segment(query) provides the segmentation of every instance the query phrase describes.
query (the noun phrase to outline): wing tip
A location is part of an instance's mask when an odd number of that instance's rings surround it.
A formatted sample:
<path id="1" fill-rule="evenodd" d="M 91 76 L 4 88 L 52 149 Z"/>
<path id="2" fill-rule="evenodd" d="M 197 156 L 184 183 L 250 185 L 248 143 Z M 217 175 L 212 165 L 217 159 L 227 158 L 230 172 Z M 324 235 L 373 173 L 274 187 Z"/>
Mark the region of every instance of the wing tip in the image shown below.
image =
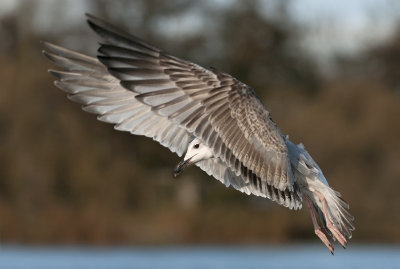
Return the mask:
<path id="1" fill-rule="evenodd" d="M 108 22 L 95 16 L 88 13 L 84 13 L 87 19 L 86 20 L 90 28 L 99 35 L 106 40 L 107 40 L 109 34 L 111 33 L 119 35 L 121 35 L 128 34 L 117 28 Z"/>
<path id="2" fill-rule="evenodd" d="M 48 69 L 48 73 L 56 78 L 56 79 L 61 80 L 62 78 L 62 76 L 61 71 L 60 71 L 53 69 Z M 55 83 L 57 82 L 59 81 L 55 81 Z"/>
<path id="3" fill-rule="evenodd" d="M 98 17 L 87 12 L 85 14 L 86 19 L 90 26 L 90 24 L 92 24 L 96 25 L 97 24 L 107 24 L 106 22 Z"/>

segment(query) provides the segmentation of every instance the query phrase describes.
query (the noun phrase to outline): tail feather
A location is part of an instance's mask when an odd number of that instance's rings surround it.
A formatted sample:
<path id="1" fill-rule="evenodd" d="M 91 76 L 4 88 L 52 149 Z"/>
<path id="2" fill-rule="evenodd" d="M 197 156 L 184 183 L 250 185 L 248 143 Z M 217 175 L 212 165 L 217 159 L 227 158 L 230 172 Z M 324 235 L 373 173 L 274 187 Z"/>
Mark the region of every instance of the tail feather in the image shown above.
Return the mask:
<path id="1" fill-rule="evenodd" d="M 348 211 L 349 207 L 348 203 L 342 198 L 340 193 L 332 189 L 329 185 L 321 170 L 309 154 L 302 145 L 294 145 L 290 140 L 286 139 L 285 141 L 288 148 L 291 165 L 293 171 L 296 179 L 295 183 L 298 187 L 301 194 L 306 196 L 313 203 L 315 210 L 319 216 L 322 224 L 326 231 L 335 241 L 338 240 L 341 245 L 345 247 L 347 239 L 350 239 L 355 228 L 353 224 L 354 218 Z M 331 250 L 330 245 L 326 242 L 327 238 L 317 234 L 327 247 Z M 318 231 L 314 219 L 313 211 L 312 216 L 314 224 L 314 228 Z"/>
<path id="2" fill-rule="evenodd" d="M 330 220 L 339 231 L 349 240 L 352 236 L 352 232 L 355 228 L 353 224 L 354 218 L 348 211 L 349 207 L 348 203 L 343 199 L 341 197 L 340 193 L 328 187 L 328 191 L 324 193 L 325 198 Z M 325 217 L 324 216 L 320 209 L 319 211 L 321 219 Z M 324 221 L 325 227 L 326 229 L 326 221 Z"/>

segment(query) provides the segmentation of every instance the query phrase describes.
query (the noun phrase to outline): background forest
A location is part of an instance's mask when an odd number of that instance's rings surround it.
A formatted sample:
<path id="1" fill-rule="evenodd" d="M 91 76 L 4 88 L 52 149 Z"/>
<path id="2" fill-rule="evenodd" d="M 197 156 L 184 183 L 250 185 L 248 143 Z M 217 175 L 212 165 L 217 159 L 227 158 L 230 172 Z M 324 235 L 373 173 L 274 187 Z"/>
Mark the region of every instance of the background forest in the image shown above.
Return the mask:
<path id="1" fill-rule="evenodd" d="M 297 1 L 157 1 L 43 1 L 5 1 L 0 6 L 0 51 L 0 242 L 5 243 L 76 244 L 153 244 L 274 243 L 316 241 L 307 210 L 293 212 L 264 199 L 243 194 L 225 186 L 193 167 L 175 179 L 171 173 L 180 158 L 150 139 L 114 131 L 112 126 L 98 121 L 94 116 L 84 112 L 52 84 L 53 79 L 46 70 L 55 67 L 42 56 L 40 40 L 48 41 L 92 55 L 96 55 L 97 39 L 85 22 L 84 12 L 89 12 L 113 23 L 179 57 L 227 72 L 254 88 L 283 132 L 297 143 L 302 142 L 322 169 L 330 183 L 350 204 L 356 227 L 353 237 L 354 242 L 400 242 L 400 16 L 398 1 L 370 1 L 367 27 L 355 33 L 350 22 L 340 19 L 349 11 L 344 8 L 338 17 L 315 16 L 320 20 L 305 21 L 296 10 Z M 302 8 L 307 16 L 315 11 Z"/>

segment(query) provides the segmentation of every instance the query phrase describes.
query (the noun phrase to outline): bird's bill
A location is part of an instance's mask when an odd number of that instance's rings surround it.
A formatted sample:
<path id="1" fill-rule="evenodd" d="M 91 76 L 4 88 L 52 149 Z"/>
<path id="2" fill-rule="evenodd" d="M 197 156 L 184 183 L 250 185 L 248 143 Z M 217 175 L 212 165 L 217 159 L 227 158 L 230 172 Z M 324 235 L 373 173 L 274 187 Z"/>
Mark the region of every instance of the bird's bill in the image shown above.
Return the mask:
<path id="1" fill-rule="evenodd" d="M 192 164 L 191 159 L 193 158 L 189 158 L 189 159 L 180 161 L 176 167 L 173 172 L 174 177 L 175 177 L 181 173 L 184 169 Z"/>

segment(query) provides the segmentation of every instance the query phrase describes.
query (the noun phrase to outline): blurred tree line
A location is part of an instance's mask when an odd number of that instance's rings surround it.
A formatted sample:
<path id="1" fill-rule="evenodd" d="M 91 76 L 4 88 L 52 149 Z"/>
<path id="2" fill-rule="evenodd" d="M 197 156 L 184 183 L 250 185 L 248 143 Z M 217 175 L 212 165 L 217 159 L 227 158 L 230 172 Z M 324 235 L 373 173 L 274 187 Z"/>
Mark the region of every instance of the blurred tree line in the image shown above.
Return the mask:
<path id="1" fill-rule="evenodd" d="M 47 69 L 54 68 L 41 54 L 40 40 L 49 41 L 95 55 L 96 37 L 85 24 L 82 10 L 82 19 L 61 30 L 57 28 L 44 32 L 34 26 L 38 16 L 47 16 L 50 24 L 64 13 L 63 4 L 52 5 L 43 11 L 43 2 L 20 1 L 17 12 L 0 17 L 0 211 L 0 237 L 2 242 L 107 244 L 134 243 L 151 244 L 168 243 L 258 243 L 315 240 L 308 211 L 292 212 L 265 199 L 245 195 L 222 185 L 195 168 L 188 169 L 177 179 L 172 178 L 172 170 L 180 159 L 150 139 L 114 131 L 112 126 L 96 121 L 94 116 L 81 111 L 79 106 L 68 101 L 63 93 L 54 87 Z M 299 39 L 305 30 L 293 21 L 287 9 L 290 1 L 270 1 L 270 17 L 260 11 L 260 1 L 234 1 L 232 5 L 224 5 L 208 1 L 125 1 L 86 1 L 84 6 L 93 13 L 131 32 L 179 57 L 227 72 L 256 89 L 283 132 L 289 134 L 293 141 L 303 143 L 323 170 L 331 185 L 343 194 L 356 218 L 354 240 L 368 242 L 400 242 L 399 215 L 400 197 L 397 192 L 400 185 L 400 128 L 398 123 L 400 116 L 399 84 L 400 72 L 400 25 L 390 41 L 371 48 L 356 57 L 337 56 L 334 73 L 324 77 L 315 60 L 299 46 Z"/>

